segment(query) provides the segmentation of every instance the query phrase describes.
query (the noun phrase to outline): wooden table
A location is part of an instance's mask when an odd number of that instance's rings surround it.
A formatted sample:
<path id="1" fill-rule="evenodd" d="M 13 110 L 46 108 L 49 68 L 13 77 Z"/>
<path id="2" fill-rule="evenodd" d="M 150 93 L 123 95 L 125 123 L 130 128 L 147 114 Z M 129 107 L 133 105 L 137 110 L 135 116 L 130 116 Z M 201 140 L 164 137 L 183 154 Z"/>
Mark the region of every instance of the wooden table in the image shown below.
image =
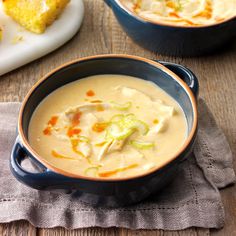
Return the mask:
<path id="1" fill-rule="evenodd" d="M 83 25 L 79 33 L 69 42 L 61 48 L 43 58 L 1 77 L 0 82 L 0 101 L 8 102 L 13 101 L 22 101 L 27 92 L 34 83 L 41 77 L 52 69 L 70 60 L 90 55 L 113 53 L 133 54 L 149 58 L 155 58 L 180 63 L 192 69 L 198 77 L 200 82 L 200 96 L 204 98 L 214 114 L 218 123 L 225 133 L 235 156 L 236 152 L 236 97 L 235 93 L 236 89 L 236 44 L 229 49 L 225 51 L 212 56 L 193 58 L 170 57 L 157 55 L 141 48 L 131 41 L 122 30 L 116 21 L 112 13 L 101 0 L 85 0 L 86 13 Z M 131 231 L 131 230 L 115 228 L 107 229 L 94 228 L 69 231 L 61 228 L 51 229 L 37 229 L 27 222 L 22 221 L 5 224 L 0 224 L 0 235 L 18 236 L 51 235 L 105 235 L 109 236 L 116 235 L 180 235 L 236 235 L 236 185 L 221 191 L 223 202 L 225 207 L 226 219 L 225 227 L 220 230 L 199 229 L 195 228 L 177 232 L 171 232 L 154 230 L 150 231 L 146 230 Z"/>

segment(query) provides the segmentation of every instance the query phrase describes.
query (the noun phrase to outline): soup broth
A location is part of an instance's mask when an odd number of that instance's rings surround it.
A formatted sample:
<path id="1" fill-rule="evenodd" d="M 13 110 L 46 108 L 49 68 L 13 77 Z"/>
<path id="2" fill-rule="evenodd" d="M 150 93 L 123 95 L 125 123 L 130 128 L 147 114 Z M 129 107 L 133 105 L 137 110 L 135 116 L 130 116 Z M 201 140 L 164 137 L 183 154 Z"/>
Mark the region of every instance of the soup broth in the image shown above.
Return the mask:
<path id="1" fill-rule="evenodd" d="M 151 82 L 133 77 L 121 75 L 97 75 L 75 81 L 57 89 L 46 97 L 38 106 L 32 116 L 29 126 L 29 143 L 36 152 L 49 163 L 56 167 L 73 174 L 104 178 L 112 178 L 127 177 L 142 174 L 161 165 L 176 154 L 186 140 L 187 134 L 187 123 L 184 113 L 178 103 L 163 90 Z"/>
<path id="2" fill-rule="evenodd" d="M 188 26 L 201 26 L 208 25 L 221 22 L 226 20 L 232 17 L 236 16 L 236 0 L 120 0 L 120 2 L 130 10 L 138 15 L 143 18 L 161 23 L 173 25 Z"/>

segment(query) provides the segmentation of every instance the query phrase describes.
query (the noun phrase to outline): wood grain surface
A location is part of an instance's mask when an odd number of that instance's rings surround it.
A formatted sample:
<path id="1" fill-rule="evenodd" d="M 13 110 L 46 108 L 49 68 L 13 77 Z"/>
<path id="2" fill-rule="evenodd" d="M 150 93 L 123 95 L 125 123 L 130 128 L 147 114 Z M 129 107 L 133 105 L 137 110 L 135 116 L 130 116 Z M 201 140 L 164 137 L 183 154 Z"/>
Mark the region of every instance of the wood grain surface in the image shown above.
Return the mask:
<path id="1" fill-rule="evenodd" d="M 194 58 L 168 57 L 155 54 L 145 50 L 138 46 L 129 39 L 119 26 L 111 11 L 101 0 L 85 0 L 86 13 L 82 28 L 78 34 L 69 42 L 61 48 L 54 52 L 46 56 L 19 69 L 5 75 L 0 78 L 0 101 L 10 102 L 11 101 L 22 101 L 27 92 L 33 84 L 49 71 L 67 61 L 81 57 L 98 54 L 117 53 L 139 55 L 147 58 L 160 59 L 174 62 L 182 64 L 193 70 L 199 79 L 200 83 L 200 96 L 204 98 L 215 116 L 218 124 L 225 132 L 235 157 L 236 151 L 236 67 L 236 43 L 223 51 L 210 56 Z M 35 236 L 33 235 L 48 236 L 70 235 L 77 236 L 87 235 L 96 236 L 129 236 L 134 235 L 138 236 L 181 235 L 213 235 L 217 236 L 224 235 L 236 235 L 236 187 L 233 186 L 221 191 L 223 201 L 225 208 L 225 216 L 226 220 L 224 228 L 220 230 L 198 229 L 195 228 L 181 231 L 176 231 L 172 232 L 157 230 L 141 230 L 133 231 L 125 229 L 113 228 L 108 229 L 94 228 L 69 231 L 61 228 L 49 229 L 36 229 L 30 223 L 22 221 L 5 224 L 0 224 L 0 235 L 9 236 Z M 0 55 L 2 59 L 4 56 Z"/>

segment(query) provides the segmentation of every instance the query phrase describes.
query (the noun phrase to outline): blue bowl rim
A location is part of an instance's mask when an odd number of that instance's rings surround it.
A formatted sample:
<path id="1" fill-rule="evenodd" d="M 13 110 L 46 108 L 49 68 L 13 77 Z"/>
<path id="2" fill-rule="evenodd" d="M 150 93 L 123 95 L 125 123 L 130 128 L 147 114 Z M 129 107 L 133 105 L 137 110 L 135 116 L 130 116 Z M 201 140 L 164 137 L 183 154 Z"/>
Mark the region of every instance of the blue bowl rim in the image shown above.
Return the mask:
<path id="1" fill-rule="evenodd" d="M 232 21 L 235 21 L 236 23 L 236 15 L 224 20 L 224 21 L 219 22 L 205 25 L 195 26 L 189 26 L 169 24 L 148 19 L 149 18 L 140 17 L 136 14 L 130 10 L 123 4 L 122 4 L 120 0 L 107 0 L 109 1 L 113 1 L 124 11 L 132 17 L 141 22 L 146 24 L 148 23 L 153 25 L 169 27 L 173 28 L 188 29 L 200 29 L 213 27 L 217 27 L 223 24 L 228 23 Z"/>
<path id="2" fill-rule="evenodd" d="M 23 101 L 19 112 L 18 125 L 18 132 L 21 144 L 36 160 L 44 165 L 48 169 L 64 176 L 72 178 L 88 180 L 104 182 L 114 182 L 131 180 L 139 178 L 144 177 L 158 171 L 175 160 L 187 149 L 191 142 L 195 137 L 196 131 L 197 133 L 198 119 L 197 102 L 195 97 L 193 93 L 186 83 L 178 76 L 166 67 L 155 61 L 137 56 L 130 55 L 124 54 L 101 54 L 103 55 L 90 56 L 77 59 L 61 65 L 45 75 L 30 89 Z M 174 80 L 178 82 L 188 95 L 190 99 L 193 108 L 194 118 L 192 128 L 186 140 L 178 152 L 171 158 L 164 162 L 158 167 L 146 172 L 142 174 L 129 177 L 119 178 L 107 178 L 105 179 L 97 177 L 90 177 L 74 174 L 63 170 L 59 168 L 54 166 L 49 162 L 41 157 L 30 145 L 24 133 L 23 128 L 23 119 L 25 107 L 30 97 L 39 86 L 52 75 L 62 69 L 70 66 L 76 63 L 97 59 L 103 59 L 105 58 L 107 59 L 112 58 L 117 58 L 130 59 L 144 62 L 148 64 L 156 67 L 160 69 L 165 73 L 171 76 Z"/>

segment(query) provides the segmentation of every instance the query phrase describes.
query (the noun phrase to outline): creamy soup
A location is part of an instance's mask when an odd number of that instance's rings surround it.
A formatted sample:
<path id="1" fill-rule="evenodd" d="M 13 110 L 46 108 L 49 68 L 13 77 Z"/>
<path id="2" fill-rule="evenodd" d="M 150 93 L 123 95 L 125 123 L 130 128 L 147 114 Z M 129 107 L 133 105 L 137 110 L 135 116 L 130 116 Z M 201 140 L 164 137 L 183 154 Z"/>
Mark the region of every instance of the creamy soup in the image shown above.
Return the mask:
<path id="1" fill-rule="evenodd" d="M 29 141 L 34 150 L 43 158 L 54 166 L 64 170 L 68 172 L 84 176 L 91 176 L 105 178 L 115 178 L 139 175 L 161 165 L 176 154 L 186 140 L 187 134 L 187 125 L 184 113 L 176 101 L 165 92 L 153 83 L 140 79 L 132 77 L 120 75 L 96 75 L 72 82 L 56 90 L 46 97 L 39 105 L 34 112 L 29 125 Z"/>
<path id="2" fill-rule="evenodd" d="M 236 0 L 120 0 L 121 3 L 125 5 L 128 9 L 142 17 L 153 21 L 167 23 L 165 24 L 188 26 L 199 26 L 208 25 L 224 21 L 232 17 L 236 16 Z"/>

